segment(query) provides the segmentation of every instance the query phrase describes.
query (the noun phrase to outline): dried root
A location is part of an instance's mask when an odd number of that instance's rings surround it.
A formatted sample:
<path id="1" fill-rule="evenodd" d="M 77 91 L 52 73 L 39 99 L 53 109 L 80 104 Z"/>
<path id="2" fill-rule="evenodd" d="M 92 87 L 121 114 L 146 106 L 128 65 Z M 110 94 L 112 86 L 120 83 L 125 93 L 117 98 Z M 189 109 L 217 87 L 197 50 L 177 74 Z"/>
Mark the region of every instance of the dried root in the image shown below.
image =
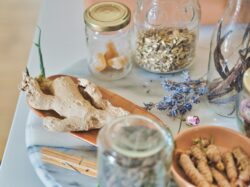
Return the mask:
<path id="1" fill-rule="evenodd" d="M 232 187 L 249 187 L 249 185 L 245 184 L 242 180 L 238 179 L 238 180 L 232 183 L 231 184 Z"/>
<path id="2" fill-rule="evenodd" d="M 213 176 L 219 187 L 231 187 L 230 183 L 228 181 L 224 175 L 214 168 L 211 168 L 211 169 Z"/>
<path id="3" fill-rule="evenodd" d="M 237 179 L 237 169 L 235 165 L 232 153 L 229 151 L 227 151 L 227 152 L 223 154 L 222 159 L 223 157 L 223 161 L 225 165 L 226 173 L 230 182 L 235 182 Z"/>
<path id="4" fill-rule="evenodd" d="M 185 173 L 194 184 L 199 187 L 208 187 L 210 186 L 208 182 L 205 179 L 195 167 L 189 156 L 186 154 L 181 154 L 179 162 Z"/>
<path id="5" fill-rule="evenodd" d="M 242 149 L 238 147 L 237 147 L 232 150 L 234 156 L 236 160 L 239 171 L 239 179 L 246 182 L 246 181 L 250 181 L 250 162 L 248 156 L 244 153 Z"/>
<path id="6" fill-rule="evenodd" d="M 202 162 L 207 163 L 207 161 L 205 153 L 197 146 L 192 146 L 190 150 L 193 157 L 198 160 Z"/>
<path id="7" fill-rule="evenodd" d="M 211 183 L 213 182 L 213 178 L 210 168 L 206 162 L 202 161 L 198 161 L 197 163 L 197 167 L 199 171 L 203 176 L 206 180 L 207 182 Z"/>
<path id="8" fill-rule="evenodd" d="M 190 150 L 190 154 L 192 155 L 196 162 L 197 168 L 199 171 L 203 176 L 206 180 L 207 182 L 212 183 L 213 181 L 212 175 L 209 167 L 207 163 L 207 159 L 205 153 L 196 145 L 194 146 L 192 146 Z"/>
<path id="9" fill-rule="evenodd" d="M 59 77 L 52 81 L 45 78 L 39 79 L 30 77 L 28 74 L 24 74 L 21 89 L 26 92 L 26 96 L 28 104 L 32 107 L 39 110 L 47 111 L 52 110 L 58 115 L 48 116 L 45 117 L 43 123 L 45 127 L 49 130 L 54 131 L 86 131 L 92 129 L 96 129 L 100 128 L 111 120 L 121 116 L 127 115 L 129 113 L 121 108 L 115 107 L 108 101 L 102 98 L 102 95 L 97 86 L 85 79 L 79 79 L 77 85 L 70 77 L 64 76 Z"/>
<path id="10" fill-rule="evenodd" d="M 221 154 L 219 150 L 215 145 L 212 144 L 208 146 L 206 152 L 206 156 L 207 154 L 208 159 L 215 163 L 215 167 L 220 171 L 223 171 L 225 169 L 223 164 L 222 161 Z"/>
<path id="11" fill-rule="evenodd" d="M 217 187 L 219 186 L 215 184 L 211 184 L 210 187 Z"/>
<path id="12" fill-rule="evenodd" d="M 243 151 L 240 147 L 236 147 L 231 151 L 226 152 L 222 155 L 218 147 L 210 143 L 213 142 L 204 138 L 197 138 L 192 141 L 193 145 L 187 150 L 178 150 L 179 155 L 181 155 L 179 162 L 185 173 L 192 182 L 197 186 L 201 185 L 206 186 L 208 183 L 210 187 L 220 186 L 218 187 L 245 187 L 250 186 L 250 160 L 248 156 Z"/>
<path id="13" fill-rule="evenodd" d="M 207 146 L 211 144 L 211 140 L 206 138 L 198 137 L 200 138 L 197 138 L 193 139 L 192 143 L 194 144 L 192 145 L 197 145 L 198 146 L 202 149 L 206 148 Z"/>

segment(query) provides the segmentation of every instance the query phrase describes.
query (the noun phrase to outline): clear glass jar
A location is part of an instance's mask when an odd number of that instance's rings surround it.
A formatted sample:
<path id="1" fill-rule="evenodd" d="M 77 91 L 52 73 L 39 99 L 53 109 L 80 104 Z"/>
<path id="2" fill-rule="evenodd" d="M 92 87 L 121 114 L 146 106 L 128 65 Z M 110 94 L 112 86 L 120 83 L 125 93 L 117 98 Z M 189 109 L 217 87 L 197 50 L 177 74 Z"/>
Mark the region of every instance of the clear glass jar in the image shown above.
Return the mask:
<path id="1" fill-rule="evenodd" d="M 250 14 L 249 10 L 250 4 L 250 0 L 228 0 L 228 2 L 223 15 L 216 28 L 213 34 L 210 47 L 210 53 L 208 71 L 207 77 L 208 89 L 208 100 L 213 110 L 218 114 L 222 116 L 229 117 L 235 117 L 236 106 L 235 106 L 237 95 L 242 89 L 242 79 L 243 75 L 246 70 L 250 65 L 249 59 L 250 51 L 245 49 L 250 48 L 250 24 L 249 26 Z"/>
<path id="2" fill-rule="evenodd" d="M 116 80 L 122 78 L 127 75 L 130 71 L 132 67 L 131 58 L 131 45 L 130 38 L 131 34 L 130 25 L 131 13 L 128 7 L 123 4 L 116 2 L 101 2 L 92 5 L 86 9 L 84 14 L 86 38 L 90 56 L 89 57 L 89 68 L 92 73 L 98 78 L 105 80 Z"/>
<path id="3" fill-rule="evenodd" d="M 98 180 L 101 187 L 142 187 L 146 186 L 163 187 L 167 186 L 167 185 L 170 180 L 169 172 L 171 164 L 173 148 L 174 148 L 172 135 L 169 130 L 167 130 L 151 120 L 142 116 L 131 115 L 121 118 L 102 128 L 98 136 L 97 142 L 98 146 Z"/>
<path id="4" fill-rule="evenodd" d="M 249 138 L 250 138 L 250 68 L 244 73 L 243 82 L 243 89 L 239 96 L 237 103 L 237 113 L 240 130 Z"/>
<path id="5" fill-rule="evenodd" d="M 200 18 L 200 7 L 197 0 L 138 0 L 134 19 L 135 35 L 136 40 L 134 57 L 136 63 L 142 68 L 148 71 L 156 73 L 172 73 L 177 72 L 189 67 L 192 63 L 194 59 L 196 46 L 197 42 Z"/>

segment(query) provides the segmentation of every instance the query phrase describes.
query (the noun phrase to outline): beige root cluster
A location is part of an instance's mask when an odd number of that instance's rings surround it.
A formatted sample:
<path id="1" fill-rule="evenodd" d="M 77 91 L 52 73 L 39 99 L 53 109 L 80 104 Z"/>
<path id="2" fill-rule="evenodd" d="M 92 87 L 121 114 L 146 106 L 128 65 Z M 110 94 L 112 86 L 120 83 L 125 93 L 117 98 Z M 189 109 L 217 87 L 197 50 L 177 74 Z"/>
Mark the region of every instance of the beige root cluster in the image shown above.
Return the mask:
<path id="1" fill-rule="evenodd" d="M 227 151 L 222 154 L 217 146 L 213 144 L 208 139 L 202 138 L 198 138 L 199 140 L 193 141 L 193 144 L 188 151 L 180 151 L 179 163 L 188 178 L 198 187 L 216 187 L 214 186 L 223 187 L 246 187 L 250 185 L 250 159 L 243 150 L 239 147 L 234 147 L 231 151 Z"/>
<path id="2" fill-rule="evenodd" d="M 24 74 L 21 88 L 26 94 L 28 104 L 33 108 L 44 112 L 53 110 L 55 115 L 46 115 L 43 119 L 43 124 L 48 130 L 55 131 L 86 131 L 92 129 L 98 129 L 117 117 L 128 115 L 128 112 L 119 107 L 115 107 L 108 101 L 102 98 L 102 94 L 96 85 L 85 79 L 78 79 L 78 84 L 73 81 L 69 76 L 60 76 L 52 81 L 45 78 L 34 78 Z"/>

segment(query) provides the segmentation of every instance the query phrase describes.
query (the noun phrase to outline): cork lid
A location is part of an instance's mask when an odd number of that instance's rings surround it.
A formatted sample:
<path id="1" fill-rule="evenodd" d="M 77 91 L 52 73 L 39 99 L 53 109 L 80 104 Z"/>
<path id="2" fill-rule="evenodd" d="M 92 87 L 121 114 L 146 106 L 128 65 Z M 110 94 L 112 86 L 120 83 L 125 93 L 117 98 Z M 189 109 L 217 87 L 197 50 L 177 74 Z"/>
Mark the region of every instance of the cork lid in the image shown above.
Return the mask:
<path id="1" fill-rule="evenodd" d="M 250 95 L 250 69 L 249 67 L 245 73 L 244 72 L 243 82 L 243 86 L 247 93 L 248 92 Z"/>
<path id="2" fill-rule="evenodd" d="M 102 2 L 94 4 L 85 10 L 84 16 L 84 20 L 87 26 L 89 26 L 92 30 L 97 31 L 115 31 L 123 28 L 129 24 L 131 19 L 131 12 L 129 8 L 125 5 L 121 3 L 109 1 L 104 1 L 106 2 Z"/>

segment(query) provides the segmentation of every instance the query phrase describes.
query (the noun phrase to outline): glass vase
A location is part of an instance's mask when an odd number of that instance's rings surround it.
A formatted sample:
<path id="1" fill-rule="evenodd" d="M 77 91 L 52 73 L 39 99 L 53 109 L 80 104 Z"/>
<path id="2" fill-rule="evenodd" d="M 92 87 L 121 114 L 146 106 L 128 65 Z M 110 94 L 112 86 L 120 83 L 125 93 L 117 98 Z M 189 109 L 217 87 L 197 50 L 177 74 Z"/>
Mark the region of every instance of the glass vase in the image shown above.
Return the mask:
<path id="1" fill-rule="evenodd" d="M 236 103 L 237 94 L 242 90 L 242 81 L 243 75 L 247 68 L 250 67 L 250 14 L 249 10 L 250 6 L 250 0 L 229 0 L 225 9 L 224 13 L 222 17 L 218 23 L 216 28 L 213 34 L 210 47 L 210 53 L 208 71 L 207 79 L 208 87 L 208 94 L 207 98 L 209 103 L 217 114 L 228 117 L 235 117 Z"/>

